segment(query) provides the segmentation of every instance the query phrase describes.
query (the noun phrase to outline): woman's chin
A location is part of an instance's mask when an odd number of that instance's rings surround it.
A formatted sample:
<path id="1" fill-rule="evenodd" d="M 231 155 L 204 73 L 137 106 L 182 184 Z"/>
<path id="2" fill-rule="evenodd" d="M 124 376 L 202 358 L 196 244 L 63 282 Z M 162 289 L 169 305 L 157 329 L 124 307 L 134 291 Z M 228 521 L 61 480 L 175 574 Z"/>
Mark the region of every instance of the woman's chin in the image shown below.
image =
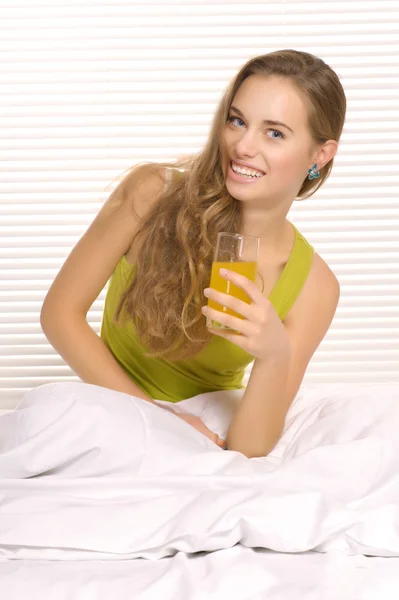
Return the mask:
<path id="1" fill-rule="evenodd" d="M 238 201 L 246 202 L 254 199 L 259 195 L 253 192 L 256 190 L 249 189 L 253 186 L 244 186 L 232 181 L 227 178 L 225 182 L 226 188 L 229 193 L 232 197 Z"/>

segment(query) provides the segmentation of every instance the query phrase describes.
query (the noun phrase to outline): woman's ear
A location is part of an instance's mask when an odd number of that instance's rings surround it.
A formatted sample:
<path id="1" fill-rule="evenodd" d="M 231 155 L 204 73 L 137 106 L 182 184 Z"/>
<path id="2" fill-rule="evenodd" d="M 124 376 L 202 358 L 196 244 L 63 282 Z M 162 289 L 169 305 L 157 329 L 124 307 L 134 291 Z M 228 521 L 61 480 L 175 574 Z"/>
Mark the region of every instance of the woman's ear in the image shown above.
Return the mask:
<path id="1" fill-rule="evenodd" d="M 336 155 L 338 148 L 338 142 L 334 140 L 329 140 L 325 143 L 320 147 L 319 147 L 314 157 L 312 164 L 316 163 L 319 171 Z"/>

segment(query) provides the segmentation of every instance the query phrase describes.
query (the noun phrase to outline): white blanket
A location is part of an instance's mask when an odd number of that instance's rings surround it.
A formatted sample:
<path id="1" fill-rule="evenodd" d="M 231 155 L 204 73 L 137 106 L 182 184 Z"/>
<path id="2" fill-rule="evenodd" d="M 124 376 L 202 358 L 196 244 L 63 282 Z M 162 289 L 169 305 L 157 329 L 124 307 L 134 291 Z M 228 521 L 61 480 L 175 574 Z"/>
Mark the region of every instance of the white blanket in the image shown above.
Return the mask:
<path id="1" fill-rule="evenodd" d="M 83 383 L 47 384 L 28 392 L 17 410 L 0 417 L 0 557 L 32 559 L 115 559 L 139 557 L 157 559 L 178 552 L 210 551 L 230 547 L 238 543 L 251 548 L 259 547 L 281 552 L 330 551 L 380 556 L 399 556 L 399 391 L 393 386 L 352 386 L 311 389 L 298 396 L 289 413 L 283 437 L 272 453 L 264 458 L 248 459 L 237 452 L 223 451 L 190 426 L 166 411 L 134 397 Z M 201 396 L 179 403 L 177 408 L 199 414 L 210 428 L 222 435 L 226 432 L 234 405 L 241 392 L 219 392 Z"/>

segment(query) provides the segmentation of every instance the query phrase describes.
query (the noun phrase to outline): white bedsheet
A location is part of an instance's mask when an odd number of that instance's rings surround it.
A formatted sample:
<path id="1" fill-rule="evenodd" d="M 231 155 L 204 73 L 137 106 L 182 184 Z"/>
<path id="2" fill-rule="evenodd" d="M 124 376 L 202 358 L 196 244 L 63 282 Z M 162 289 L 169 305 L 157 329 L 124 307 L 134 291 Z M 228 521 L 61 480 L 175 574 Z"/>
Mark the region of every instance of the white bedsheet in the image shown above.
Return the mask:
<path id="1" fill-rule="evenodd" d="M 157 559 L 181 552 L 213 551 L 231 547 L 238 543 L 250 548 L 263 548 L 283 552 L 328 551 L 390 557 L 399 556 L 399 392 L 394 386 L 351 386 L 318 388 L 299 395 L 290 411 L 283 438 L 267 458 L 248 459 L 239 453 L 221 450 L 190 426 L 169 413 L 133 397 L 83 383 L 43 385 L 28 393 L 17 410 L 0 417 L 0 557 L 17 559 L 106 560 L 141 558 Z M 240 393 L 219 392 L 184 401 L 179 407 L 200 414 L 209 426 L 222 435 L 228 426 L 233 403 Z"/>
<path id="2" fill-rule="evenodd" d="M 238 546 L 214 552 L 189 555 L 182 553 L 156 561 L 149 561 L 144 559 L 103 561 L 0 560 L 0 596 L 8 600 L 135 600 L 397 600 L 399 589 L 399 558 L 370 558 L 359 555 L 350 556 L 337 552 L 322 553 L 282 554 L 260 549 L 256 550 Z"/>

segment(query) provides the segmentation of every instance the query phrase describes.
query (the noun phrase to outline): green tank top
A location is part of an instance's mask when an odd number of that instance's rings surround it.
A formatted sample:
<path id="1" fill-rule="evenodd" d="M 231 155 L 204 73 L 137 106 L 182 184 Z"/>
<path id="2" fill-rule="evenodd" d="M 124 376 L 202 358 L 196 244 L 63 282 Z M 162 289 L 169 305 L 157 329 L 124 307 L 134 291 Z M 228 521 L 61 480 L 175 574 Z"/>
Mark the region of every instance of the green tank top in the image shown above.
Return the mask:
<path id="1" fill-rule="evenodd" d="M 112 353 L 119 364 L 138 386 L 153 399 L 177 402 L 205 392 L 241 388 L 245 369 L 253 360 L 252 356 L 234 344 L 218 336 L 213 336 L 207 345 L 195 356 L 189 359 L 173 361 L 157 358 L 145 357 L 145 348 L 138 339 L 132 321 L 118 325 L 114 321 L 114 316 L 122 291 L 127 285 L 136 268 L 123 257 L 117 265 L 108 285 L 101 328 L 101 337 Z M 268 298 L 283 322 L 300 292 L 310 271 L 314 249 L 294 226 L 295 240 L 291 254 L 276 284 Z"/>

